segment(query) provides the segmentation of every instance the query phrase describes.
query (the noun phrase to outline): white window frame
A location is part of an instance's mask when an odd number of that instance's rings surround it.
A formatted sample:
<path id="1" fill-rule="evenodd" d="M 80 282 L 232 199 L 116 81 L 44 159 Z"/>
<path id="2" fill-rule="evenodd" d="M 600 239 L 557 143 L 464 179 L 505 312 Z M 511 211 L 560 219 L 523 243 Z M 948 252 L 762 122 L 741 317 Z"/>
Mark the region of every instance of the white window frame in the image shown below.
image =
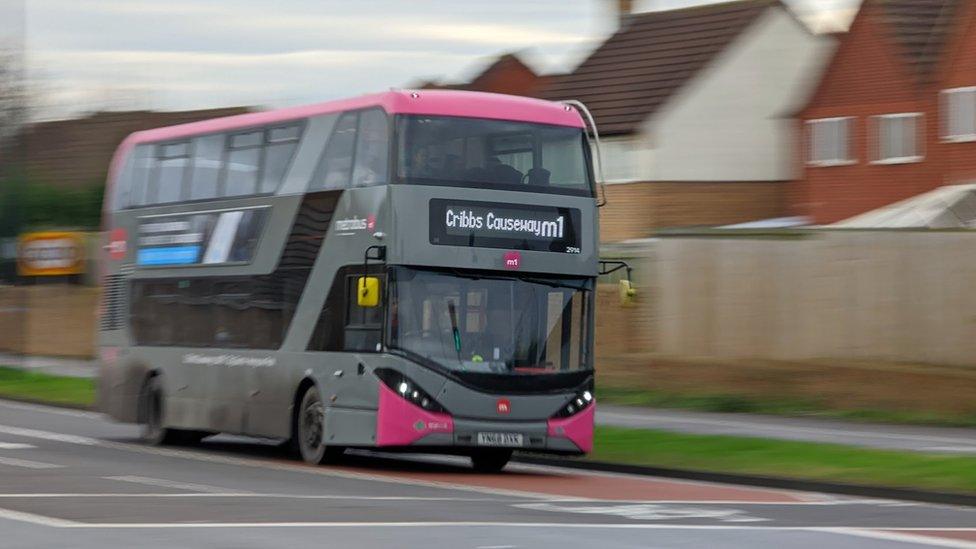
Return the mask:
<path id="1" fill-rule="evenodd" d="M 834 117 L 814 119 L 805 121 L 805 138 L 806 142 L 805 153 L 807 160 L 807 165 L 811 167 L 829 167 L 853 165 L 858 163 L 856 156 L 853 152 L 853 141 L 852 136 L 854 132 L 856 117 L 848 116 L 842 117 Z M 815 128 L 817 124 L 839 122 L 843 120 L 846 124 L 845 130 L 846 142 L 846 158 L 820 159 L 816 158 L 816 154 L 814 136 Z"/>
<path id="2" fill-rule="evenodd" d="M 941 135 L 944 142 L 971 142 L 976 141 L 976 86 L 961 87 L 942 90 L 940 94 L 942 117 Z M 953 134 L 951 127 L 953 119 L 950 98 L 955 94 L 970 94 L 972 98 L 974 119 L 972 122 L 972 133 Z"/>
<path id="3" fill-rule="evenodd" d="M 880 165 L 893 165 L 917 163 L 925 159 L 925 114 L 920 112 L 905 112 L 903 113 L 891 113 L 871 116 L 872 123 L 869 134 L 872 156 L 871 164 Z M 882 144 L 883 139 L 882 130 L 882 120 L 909 119 L 914 119 L 914 155 L 882 158 Z"/>
<path id="4" fill-rule="evenodd" d="M 603 162 L 602 169 L 606 184 L 630 183 L 640 181 L 639 150 L 637 140 L 631 137 L 624 138 L 605 138 L 601 140 L 602 149 L 601 154 Z M 596 153 L 593 149 L 592 154 L 595 160 Z"/>

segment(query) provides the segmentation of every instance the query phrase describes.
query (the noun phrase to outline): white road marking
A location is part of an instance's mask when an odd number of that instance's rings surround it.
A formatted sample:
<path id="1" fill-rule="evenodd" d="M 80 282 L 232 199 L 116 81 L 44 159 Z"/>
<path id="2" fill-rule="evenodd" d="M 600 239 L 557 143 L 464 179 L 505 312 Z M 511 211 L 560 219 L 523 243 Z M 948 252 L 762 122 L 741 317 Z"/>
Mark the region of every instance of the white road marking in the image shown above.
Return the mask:
<path id="1" fill-rule="evenodd" d="M 297 464 L 246 458 L 238 458 L 195 451 L 179 450 L 151 447 L 134 444 L 106 441 L 92 438 L 0 425 L 0 432 L 23 437 L 100 447 L 163 456 L 188 459 L 213 463 L 297 472 L 344 478 L 405 485 L 430 487 L 487 494 L 547 500 L 553 498 L 552 494 L 490 488 L 446 482 L 422 480 L 324 468 L 315 468 Z"/>
<path id="2" fill-rule="evenodd" d="M 369 496 L 347 495 L 310 494 L 255 493 L 245 492 L 171 493 L 135 493 L 114 492 L 110 493 L 0 493 L 0 499 L 87 498 L 252 498 L 316 500 L 408 501 L 483 502 L 517 504 L 523 503 L 524 499 L 442 497 L 432 496 Z M 879 505 L 888 506 L 893 505 L 881 500 L 851 500 L 776 502 L 724 500 L 622 500 L 563 498 L 550 498 L 546 502 L 554 504 L 563 503 L 638 504 L 668 504 L 689 506 L 732 505 L 745 507 L 752 506 L 801 506 Z M 918 506 L 922 504 L 908 502 L 896 504 L 900 506 Z"/>
<path id="3" fill-rule="evenodd" d="M 31 429 L 0 425 L 0 434 L 4 434 L 21 437 L 83 445 L 97 445 L 101 442 L 95 438 L 84 437 Z"/>
<path id="4" fill-rule="evenodd" d="M 48 469 L 61 468 L 64 466 L 60 465 L 36 461 L 4 457 L 0 456 L 0 465 L 12 466 L 33 469 Z"/>
<path id="5" fill-rule="evenodd" d="M 550 465 L 539 465 L 519 463 L 513 463 L 505 469 L 509 471 L 521 471 L 541 473 L 548 473 L 559 472 L 565 474 L 631 479 L 639 478 L 661 482 L 694 486 L 709 486 L 767 493 L 776 493 L 798 498 L 796 502 L 782 502 L 786 504 L 803 503 L 830 504 L 837 501 L 847 501 L 842 498 L 834 495 L 811 492 L 803 492 L 784 489 L 758 487 L 743 485 L 735 485 L 710 481 L 660 477 L 649 477 L 615 472 L 580 469 Z M 586 499 L 583 498 L 575 498 L 582 501 Z"/>
<path id="6" fill-rule="evenodd" d="M 81 524 L 76 522 L 23 512 L 4 509 L 0 509 L 0 520 L 4 519 L 21 522 L 50 527 L 57 527 L 61 528 L 68 527 L 72 527 Z"/>
<path id="7" fill-rule="evenodd" d="M 769 519 L 747 515 L 743 510 L 701 507 L 688 505 L 665 505 L 653 503 L 630 504 L 590 505 L 583 506 L 569 505 L 556 505 L 549 502 L 539 503 L 515 504 L 516 508 L 563 513 L 597 514 L 601 515 L 618 516 L 634 520 L 660 521 L 696 519 L 707 519 L 730 523 L 763 522 Z"/>
<path id="8" fill-rule="evenodd" d="M 677 418 L 652 414 L 640 415 L 604 411 L 597 413 L 598 417 L 612 418 L 662 423 L 686 423 L 738 428 L 747 428 L 757 431 L 773 431 L 827 435 L 849 438 L 860 438 L 869 437 L 903 441 L 908 440 L 966 445 L 972 441 L 964 438 L 909 434 L 898 434 L 861 430 L 833 429 L 818 427 L 798 427 L 786 425 L 770 425 L 754 422 L 698 418 Z M 763 436 L 757 434 L 753 436 Z"/>
<path id="9" fill-rule="evenodd" d="M 525 500 L 506 500 L 491 498 L 424 497 L 420 496 L 359 496 L 355 495 L 299 494 L 258 493 L 236 492 L 226 492 L 224 493 L 8 493 L 0 494 L 0 499 L 52 499 L 93 498 L 117 498 L 121 499 L 132 498 L 250 498 L 318 500 L 407 501 L 430 502 L 438 501 L 453 502 L 472 502 L 517 503 Z"/>
<path id="10" fill-rule="evenodd" d="M 889 540 L 935 547 L 946 547 L 958 549 L 976 549 L 976 543 L 917 535 L 907 531 L 882 532 L 855 527 L 754 526 L 734 525 L 683 525 L 632 523 L 567 523 L 465 522 L 263 522 L 183 523 L 84 523 L 61 521 L 67 523 L 52 525 L 64 528 L 81 529 L 233 529 L 256 528 L 467 528 L 473 527 L 543 529 L 563 530 L 578 529 L 601 530 L 660 530 L 683 531 L 745 531 L 768 532 L 814 532 Z M 976 529 L 943 529 L 939 531 L 957 531 L 974 532 Z"/>
<path id="11" fill-rule="evenodd" d="M 304 471 L 322 475 L 390 483 L 466 491 L 485 494 L 548 500 L 558 499 L 562 501 L 586 501 L 590 498 L 578 498 L 526 491 L 499 489 L 436 481 L 426 481 L 401 477 L 395 478 L 379 475 L 323 469 L 313 470 L 304 466 L 264 461 L 238 459 L 192 452 L 141 446 L 133 444 L 103 441 L 98 439 L 8 427 L 0 425 L 0 434 L 5 429 L 13 429 L 25 436 L 30 436 L 27 431 L 43 435 L 38 438 L 106 447 L 110 448 L 226 464 L 294 471 Z M 549 472 L 556 470 L 578 475 L 617 477 L 634 479 L 634 475 L 522 464 L 512 464 L 509 469 L 516 470 L 522 469 Z M 102 415 L 89 412 L 68 411 L 43 405 L 26 405 L 0 400 L 0 407 L 27 408 L 39 412 L 70 415 L 89 416 L 102 419 Z M 835 496 L 778 489 L 771 489 L 737 486 L 741 489 L 787 494 L 805 501 L 826 501 L 836 499 Z M 662 479 L 667 482 L 695 485 L 731 486 L 726 484 L 678 479 Z"/>
<path id="12" fill-rule="evenodd" d="M 841 534 L 850 536 L 906 543 L 936 547 L 943 547 L 961 549 L 976 549 L 976 542 L 974 542 L 914 534 L 909 531 L 883 531 L 871 529 L 855 528 L 819 528 L 810 530 Z M 954 529 L 934 529 L 941 531 L 954 531 Z"/>
<path id="13" fill-rule="evenodd" d="M 0 442 L 0 450 L 6 450 L 29 449 L 34 449 L 37 447 L 31 444 L 21 443 L 14 443 Z"/>
<path id="14" fill-rule="evenodd" d="M 251 494 L 251 492 L 230 490 L 223 488 L 208 485 L 192 483 L 186 483 L 155 478 L 129 475 L 127 476 L 114 476 L 102 477 L 103 479 L 154 486 L 194 492 L 245 495 Z"/>

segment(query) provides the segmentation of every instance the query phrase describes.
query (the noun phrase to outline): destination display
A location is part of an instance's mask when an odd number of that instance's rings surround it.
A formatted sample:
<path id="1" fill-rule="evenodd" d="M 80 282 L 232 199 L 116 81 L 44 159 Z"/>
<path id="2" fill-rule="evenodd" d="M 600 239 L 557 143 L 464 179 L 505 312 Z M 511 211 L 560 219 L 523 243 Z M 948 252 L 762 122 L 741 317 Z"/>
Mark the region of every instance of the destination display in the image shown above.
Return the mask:
<path id="1" fill-rule="evenodd" d="M 429 204 L 429 235 L 431 244 L 459 246 L 513 249 L 577 254 L 581 253 L 580 209 L 440 199 L 432 199 Z"/>
<path id="2" fill-rule="evenodd" d="M 142 266 L 181 266 L 199 264 L 241 263 L 251 261 L 266 218 L 266 208 L 157 216 L 140 219 L 138 240 L 137 265 Z"/>

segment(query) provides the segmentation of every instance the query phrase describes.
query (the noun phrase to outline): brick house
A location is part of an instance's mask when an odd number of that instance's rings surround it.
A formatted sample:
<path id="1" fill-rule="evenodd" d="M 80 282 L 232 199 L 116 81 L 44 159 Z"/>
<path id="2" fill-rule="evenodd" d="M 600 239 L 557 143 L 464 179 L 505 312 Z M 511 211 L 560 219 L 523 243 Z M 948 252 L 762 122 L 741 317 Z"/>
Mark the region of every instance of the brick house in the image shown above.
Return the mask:
<path id="1" fill-rule="evenodd" d="M 242 107 L 166 112 L 142 111 L 125 111 L 99 112 L 83 118 L 36 123 L 25 126 L 22 132 L 13 138 L 9 148 L 0 157 L 6 162 L 12 162 L 22 167 L 32 180 L 59 186 L 72 187 L 84 187 L 104 183 L 111 158 L 116 148 L 126 136 L 135 131 L 251 112 L 252 108 Z"/>
<path id="2" fill-rule="evenodd" d="M 803 128 L 803 176 L 794 184 L 790 210 L 819 224 L 833 223 L 950 184 L 976 182 L 976 3 L 969 0 L 865 0 L 849 31 L 842 39 L 810 102 L 800 112 L 799 121 Z"/>
<path id="3" fill-rule="evenodd" d="M 788 182 L 795 178 L 795 127 L 790 117 L 807 101 L 835 41 L 830 37 L 813 35 L 782 2 L 774 0 L 739 0 L 681 9 L 629 14 L 631 2 L 620 0 L 619 29 L 569 74 L 554 77 L 541 96 L 554 100 L 578 99 L 591 109 L 603 138 L 604 174 L 607 181 L 608 205 L 601 214 L 601 239 L 606 242 L 645 237 L 661 227 L 723 225 L 784 216 L 788 213 Z"/>
<path id="4" fill-rule="evenodd" d="M 533 97 L 538 96 L 549 80 L 547 76 L 540 75 L 530 67 L 516 53 L 508 53 L 500 56 L 468 81 L 464 83 L 447 84 L 434 81 L 423 82 L 413 87 L 424 89 L 447 89 L 489 92 Z"/>

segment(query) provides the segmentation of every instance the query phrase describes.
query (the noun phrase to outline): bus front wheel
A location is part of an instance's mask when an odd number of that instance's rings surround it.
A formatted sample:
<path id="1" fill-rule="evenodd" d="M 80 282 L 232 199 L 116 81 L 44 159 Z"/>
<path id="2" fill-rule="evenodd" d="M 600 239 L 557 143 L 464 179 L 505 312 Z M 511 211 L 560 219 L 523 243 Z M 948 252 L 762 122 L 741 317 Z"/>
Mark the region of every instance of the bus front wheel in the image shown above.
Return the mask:
<path id="1" fill-rule="evenodd" d="M 496 450 L 488 450 L 480 451 L 471 455 L 472 466 L 475 471 L 485 473 L 496 473 L 501 471 L 507 464 L 511 458 L 513 451 L 500 449 Z"/>
<path id="2" fill-rule="evenodd" d="M 344 452 L 344 448 L 325 445 L 325 409 L 318 388 L 313 385 L 307 388 L 302 396 L 298 410 L 294 417 L 291 442 L 293 453 L 308 464 L 320 464 L 337 460 Z"/>

